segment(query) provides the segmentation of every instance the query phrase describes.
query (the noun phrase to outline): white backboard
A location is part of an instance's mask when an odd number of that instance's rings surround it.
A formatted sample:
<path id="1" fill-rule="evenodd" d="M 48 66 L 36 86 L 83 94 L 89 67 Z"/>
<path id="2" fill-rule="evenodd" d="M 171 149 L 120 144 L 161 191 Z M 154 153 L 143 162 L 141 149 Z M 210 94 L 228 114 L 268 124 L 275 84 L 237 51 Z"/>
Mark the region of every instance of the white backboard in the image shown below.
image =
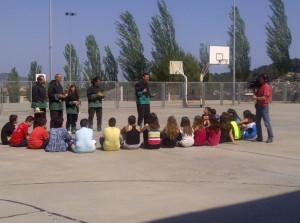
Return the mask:
<path id="1" fill-rule="evenodd" d="M 181 61 L 170 61 L 169 68 L 170 75 L 171 74 L 184 74 L 183 67 L 183 62 Z"/>
<path id="2" fill-rule="evenodd" d="M 46 74 L 36 74 L 35 79 L 36 82 L 38 77 L 39 76 L 44 76 L 46 82 Z"/>
<path id="3" fill-rule="evenodd" d="M 209 64 L 216 65 L 228 65 L 229 63 L 229 56 L 230 48 L 227 46 L 210 46 L 210 49 Z"/>

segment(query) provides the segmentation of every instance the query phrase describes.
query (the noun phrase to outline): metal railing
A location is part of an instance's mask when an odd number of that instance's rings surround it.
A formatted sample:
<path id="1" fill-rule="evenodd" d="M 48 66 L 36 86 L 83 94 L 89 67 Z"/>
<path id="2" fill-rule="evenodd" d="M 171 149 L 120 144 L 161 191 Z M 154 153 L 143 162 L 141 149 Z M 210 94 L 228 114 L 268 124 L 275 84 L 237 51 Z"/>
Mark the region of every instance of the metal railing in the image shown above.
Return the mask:
<path id="1" fill-rule="evenodd" d="M 232 101 L 233 95 L 233 82 L 205 82 L 202 84 L 199 82 L 188 82 L 187 93 L 188 105 L 199 105 L 201 97 L 203 100 L 203 106 L 208 102 L 206 101 L 217 103 L 221 105 L 226 104 L 234 104 L 238 105 L 244 102 L 251 101 L 252 90 L 247 88 L 247 83 L 241 82 L 235 82 L 235 101 Z M 9 111 L 13 111 L 14 103 L 24 103 L 24 109 L 30 110 L 31 96 L 31 90 L 34 82 L 14 82 L 2 81 L 0 84 L 0 112 L 7 111 L 9 106 Z M 164 107 L 169 105 L 176 101 L 183 101 L 185 93 L 184 82 L 149 82 L 149 86 L 151 93 L 155 93 L 157 95 L 151 100 L 161 103 L 155 103 L 159 106 Z M 120 103 L 125 102 L 133 102 L 136 100 L 135 93 L 135 86 L 136 82 L 101 82 L 101 87 L 105 93 L 105 101 L 112 101 L 113 106 L 117 109 L 120 107 Z M 271 84 L 273 91 L 272 102 L 278 102 L 287 103 L 292 101 L 299 102 L 300 82 L 272 82 Z M 91 83 L 88 82 L 72 82 L 77 85 L 81 101 L 87 101 L 86 92 Z M 65 83 L 65 87 L 66 89 L 70 83 Z M 48 88 L 48 81 L 45 86 Z M 294 98 L 298 93 L 298 97 Z"/>

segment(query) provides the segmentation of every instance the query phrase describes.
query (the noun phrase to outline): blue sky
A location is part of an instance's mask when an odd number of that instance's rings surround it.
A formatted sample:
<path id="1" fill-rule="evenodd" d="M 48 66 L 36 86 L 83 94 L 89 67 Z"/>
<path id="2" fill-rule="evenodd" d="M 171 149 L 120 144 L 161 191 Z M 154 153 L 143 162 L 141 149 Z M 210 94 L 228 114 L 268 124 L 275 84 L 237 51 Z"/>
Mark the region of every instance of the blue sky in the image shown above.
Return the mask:
<path id="1" fill-rule="evenodd" d="M 70 21 L 65 12 L 76 12 L 77 16 L 71 18 L 71 40 L 76 49 L 81 62 L 86 61 L 86 53 L 85 40 L 87 35 L 92 34 L 96 37 L 103 58 L 104 52 L 104 45 L 110 46 L 115 56 L 119 55 L 119 51 L 116 41 L 119 37 L 116 31 L 115 22 L 119 20 L 119 15 L 127 10 L 132 14 L 139 28 L 145 50 L 145 56 L 151 60 L 151 54 L 152 44 L 149 36 L 151 17 L 158 13 L 157 0 L 52 0 L 53 60 L 53 74 L 59 72 L 63 73 L 63 67 L 67 62 L 63 56 L 64 47 L 70 40 L 69 30 Z M 15 66 L 20 76 L 27 76 L 30 68 L 30 63 L 35 60 L 41 65 L 44 73 L 49 74 L 49 0 L 0 0 L 0 27 L 1 31 L 0 52 L 0 73 L 8 72 Z M 206 43 L 210 45 L 226 45 L 228 38 L 227 32 L 230 25 L 229 13 L 233 0 L 165 0 L 168 9 L 174 20 L 177 41 L 184 50 L 191 52 L 194 56 L 199 57 L 199 49 L 200 43 Z M 271 63 L 266 51 L 266 38 L 265 25 L 269 21 L 268 17 L 271 13 L 268 0 L 235 0 L 236 4 L 245 23 L 247 36 L 250 44 L 252 63 L 251 69 Z M 290 50 L 291 58 L 300 58 L 300 0 L 284 0 L 286 13 L 288 17 L 288 22 L 293 38 Z M 211 67 L 211 71 L 218 72 L 222 68 L 215 65 Z"/>

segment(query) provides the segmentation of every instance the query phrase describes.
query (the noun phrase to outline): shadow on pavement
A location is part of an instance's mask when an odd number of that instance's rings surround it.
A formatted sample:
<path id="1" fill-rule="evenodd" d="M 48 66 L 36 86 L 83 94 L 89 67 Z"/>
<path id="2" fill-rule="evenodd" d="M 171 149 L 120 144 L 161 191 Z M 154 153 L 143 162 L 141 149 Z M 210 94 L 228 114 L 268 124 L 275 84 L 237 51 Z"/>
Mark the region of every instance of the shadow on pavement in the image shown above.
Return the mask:
<path id="1" fill-rule="evenodd" d="M 300 191 L 295 192 L 267 198 L 228 206 L 202 211 L 182 215 L 151 221 L 151 223 L 186 222 L 213 223 L 281 223 L 300 223 Z"/>

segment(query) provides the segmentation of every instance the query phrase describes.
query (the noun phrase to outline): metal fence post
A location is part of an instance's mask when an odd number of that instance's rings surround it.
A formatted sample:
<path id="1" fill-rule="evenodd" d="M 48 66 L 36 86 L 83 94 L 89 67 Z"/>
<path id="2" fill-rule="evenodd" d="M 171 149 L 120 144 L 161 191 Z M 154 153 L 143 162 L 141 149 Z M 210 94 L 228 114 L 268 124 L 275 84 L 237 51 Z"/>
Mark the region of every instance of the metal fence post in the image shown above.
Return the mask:
<path id="1" fill-rule="evenodd" d="M 166 88 L 165 83 L 162 83 L 161 94 L 161 107 L 164 108 L 165 108 L 166 93 Z"/>
<path id="2" fill-rule="evenodd" d="M 222 81 L 220 84 L 220 105 L 223 106 L 223 99 L 224 89 L 224 85 Z"/>
<path id="3" fill-rule="evenodd" d="M 203 82 L 202 81 L 203 91 L 202 89 L 203 102 L 202 100 L 203 104 L 204 106 L 206 102 L 206 81 L 205 83 Z"/>
<path id="4" fill-rule="evenodd" d="M 119 108 L 119 100 L 120 102 L 119 98 L 120 100 L 119 95 L 119 83 L 117 82 L 115 82 L 115 109 L 118 110 Z"/>
<path id="5" fill-rule="evenodd" d="M 287 86 L 288 82 L 284 82 L 283 85 L 284 83 L 283 94 L 283 99 L 284 103 L 287 103 Z"/>
<path id="6" fill-rule="evenodd" d="M 241 84 L 242 83 L 238 82 L 238 87 L 237 96 L 237 100 L 239 106 L 241 102 Z"/>

